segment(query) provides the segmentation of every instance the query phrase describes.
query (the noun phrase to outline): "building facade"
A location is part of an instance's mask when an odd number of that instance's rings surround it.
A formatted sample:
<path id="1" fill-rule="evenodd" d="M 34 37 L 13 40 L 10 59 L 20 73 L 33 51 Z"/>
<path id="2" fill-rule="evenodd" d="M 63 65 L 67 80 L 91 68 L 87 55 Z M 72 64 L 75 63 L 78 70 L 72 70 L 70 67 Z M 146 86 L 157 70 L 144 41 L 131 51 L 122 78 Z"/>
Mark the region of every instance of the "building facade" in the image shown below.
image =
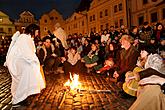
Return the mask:
<path id="1" fill-rule="evenodd" d="M 12 36 L 12 35 L 15 31 L 15 27 L 13 22 L 10 21 L 9 16 L 4 13 L 1 11 L 0 12 L 0 38 L 1 40 L 2 36 Z"/>
<path id="2" fill-rule="evenodd" d="M 21 30 L 31 24 L 35 24 L 38 25 L 37 19 L 36 21 L 35 18 L 33 14 L 29 11 L 24 11 L 20 14 L 20 18 L 17 20 L 16 20 L 14 24 L 15 24 L 16 30 L 20 31 Z"/>
<path id="3" fill-rule="evenodd" d="M 63 26 L 65 21 L 63 19 L 62 15 L 54 9 L 49 12 L 42 15 L 40 21 L 39 19 L 40 29 L 40 34 L 42 39 L 43 37 L 48 35 L 48 31 L 50 31 L 52 33 L 54 29 L 54 25 L 57 23 L 58 23 L 64 28 Z"/>
<path id="4" fill-rule="evenodd" d="M 64 26 L 64 30 L 66 31 L 67 35 L 72 35 L 77 33 L 78 34 L 83 34 L 88 33 L 88 26 L 87 28 L 88 24 L 87 21 L 87 17 L 86 13 L 82 13 L 81 11 L 81 13 L 77 13 L 75 12 L 71 17 L 67 19 Z"/>
<path id="5" fill-rule="evenodd" d="M 123 25 L 127 26 L 127 20 L 126 5 L 126 1 L 124 0 L 93 0 L 93 3 L 92 1 L 91 6 L 88 12 L 88 17 L 89 23 L 88 21 L 89 28 L 89 32 L 99 32 L 106 29 L 109 29 L 110 26 L 115 26 L 117 29 L 120 28 L 121 25 Z"/>
<path id="6" fill-rule="evenodd" d="M 71 18 L 67 19 L 67 21 L 65 27 L 65 28 L 68 34 L 80 33 L 85 34 L 83 33 L 87 33 L 89 34 L 91 32 L 97 33 L 103 30 L 111 28 L 109 27 L 111 26 L 115 26 L 118 30 L 122 24 L 123 25 L 127 26 L 127 19 L 126 0 L 93 0 L 89 9 L 87 12 L 74 13 Z M 85 24 L 84 26 L 82 25 Z M 78 19 L 75 19 L 76 18 Z"/>
<path id="7" fill-rule="evenodd" d="M 143 24 L 143 22 L 147 21 L 151 24 L 156 24 L 154 23 L 160 22 L 164 24 L 165 26 L 165 0 L 129 0 L 127 1 L 128 5 L 128 13 L 130 17 L 129 19 L 130 23 L 130 25 L 134 26 L 138 26 Z"/>

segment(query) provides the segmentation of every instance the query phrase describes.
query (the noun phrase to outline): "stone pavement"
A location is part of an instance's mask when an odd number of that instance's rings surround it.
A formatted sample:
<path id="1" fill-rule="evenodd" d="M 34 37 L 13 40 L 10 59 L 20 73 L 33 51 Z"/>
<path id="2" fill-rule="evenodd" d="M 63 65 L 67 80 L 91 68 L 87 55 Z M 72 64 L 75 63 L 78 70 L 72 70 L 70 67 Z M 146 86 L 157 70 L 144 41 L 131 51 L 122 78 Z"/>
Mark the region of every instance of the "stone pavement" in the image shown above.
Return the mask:
<path id="1" fill-rule="evenodd" d="M 39 94 L 33 96 L 28 99 L 29 102 L 30 100 L 30 105 L 25 107 L 22 106 L 17 108 L 12 108 L 11 101 L 11 92 L 10 94 L 11 79 L 10 75 L 4 68 L 0 67 L 0 109 L 5 110 L 11 109 L 14 110 L 59 110 L 57 109 L 64 110 L 127 110 L 134 101 L 136 99 L 122 99 L 118 97 L 117 93 L 118 89 L 116 85 L 116 84 L 106 81 L 104 77 L 99 75 L 93 74 L 80 74 L 79 81 L 81 82 L 83 91 L 78 91 L 80 92 L 74 91 L 65 91 L 65 87 L 63 86 L 67 79 L 65 78 L 65 74 L 51 74 L 46 76 L 47 88 Z M 98 90 L 111 90 L 111 92 L 107 91 L 95 91 Z"/>

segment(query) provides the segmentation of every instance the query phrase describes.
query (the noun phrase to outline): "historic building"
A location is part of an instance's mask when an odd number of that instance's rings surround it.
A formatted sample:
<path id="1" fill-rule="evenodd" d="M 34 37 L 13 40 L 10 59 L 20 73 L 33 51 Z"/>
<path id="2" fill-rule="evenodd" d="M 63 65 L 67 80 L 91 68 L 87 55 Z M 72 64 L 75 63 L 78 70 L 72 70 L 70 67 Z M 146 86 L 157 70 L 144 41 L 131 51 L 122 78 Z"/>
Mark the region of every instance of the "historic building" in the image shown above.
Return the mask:
<path id="1" fill-rule="evenodd" d="M 106 29 L 109 29 L 110 26 L 114 26 L 119 29 L 121 25 L 123 25 L 127 26 L 127 15 L 126 4 L 126 0 L 93 0 L 88 11 L 81 12 L 79 13 L 75 13 L 70 17 L 72 18 L 67 19 L 66 26 L 65 28 L 68 34 L 80 33 L 84 34 L 85 33 L 95 32 L 99 32 Z"/>
<path id="2" fill-rule="evenodd" d="M 48 35 L 48 31 L 53 32 L 54 28 L 54 26 L 57 22 L 58 23 L 64 28 L 63 26 L 65 21 L 63 19 L 62 15 L 54 9 L 49 12 L 42 15 L 40 21 L 39 19 L 40 23 L 40 30 L 41 34 L 40 32 L 41 38 L 42 38 L 47 35 Z"/>
<path id="3" fill-rule="evenodd" d="M 19 31 L 24 28 L 31 24 L 35 24 L 38 25 L 37 19 L 36 21 L 35 18 L 33 14 L 31 12 L 27 11 L 23 11 L 20 15 L 20 18 L 17 20 L 16 20 L 14 24 L 15 24 L 16 30 L 20 30 Z"/>
<path id="4" fill-rule="evenodd" d="M 155 24 L 157 22 L 162 22 L 165 26 L 165 0 L 129 0 L 127 1 L 128 9 L 128 15 L 130 16 L 129 19 L 130 22 L 129 25 L 142 25 L 143 23 L 143 22 L 147 21 L 151 24 Z"/>
<path id="5" fill-rule="evenodd" d="M 116 26 L 114 27 L 118 28 L 122 25 L 128 26 L 127 25 L 127 19 L 126 15 L 127 17 L 126 8 L 126 0 L 93 0 L 93 2 L 91 4 L 90 8 L 88 12 L 88 17 L 89 23 L 88 21 L 89 26 L 87 27 L 89 27 L 89 31 L 98 32 L 105 29 L 109 29 L 110 26 Z"/>
<path id="6" fill-rule="evenodd" d="M 11 36 L 15 31 L 15 27 L 13 23 L 13 22 L 10 21 L 9 16 L 4 13 L 1 11 L 0 12 L 0 38 L 1 40 L 2 36 Z"/>
<path id="7" fill-rule="evenodd" d="M 65 23 L 65 27 L 64 30 L 66 31 L 67 35 L 78 33 L 79 35 L 80 33 L 83 34 L 88 33 L 88 29 L 87 25 L 88 25 L 87 21 L 87 17 L 86 14 L 85 14 L 81 12 L 82 13 L 77 13 L 75 12 L 71 17 L 67 19 Z"/>

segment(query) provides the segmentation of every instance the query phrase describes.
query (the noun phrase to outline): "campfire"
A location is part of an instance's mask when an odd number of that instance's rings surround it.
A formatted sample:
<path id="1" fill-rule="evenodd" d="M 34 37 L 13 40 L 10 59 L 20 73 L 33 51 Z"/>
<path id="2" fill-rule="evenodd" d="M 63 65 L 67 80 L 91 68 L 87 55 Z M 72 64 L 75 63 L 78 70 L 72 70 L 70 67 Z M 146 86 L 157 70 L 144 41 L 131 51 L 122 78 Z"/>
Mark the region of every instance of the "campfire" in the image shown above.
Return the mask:
<path id="1" fill-rule="evenodd" d="M 91 90 L 87 90 L 80 87 L 84 84 L 81 84 L 79 81 L 79 75 L 77 74 L 73 74 L 72 76 L 72 73 L 68 73 L 70 74 L 70 77 L 66 83 L 64 83 L 65 91 L 64 89 L 63 96 L 58 107 L 58 109 L 60 109 L 65 99 L 67 93 L 68 94 L 75 96 L 78 94 L 88 93 L 92 94 L 90 93 L 111 93 L 111 90 L 97 90 L 93 89 Z"/>
<path id="2" fill-rule="evenodd" d="M 72 90 L 75 90 L 80 89 L 81 85 L 81 83 L 79 81 L 79 75 L 77 74 L 73 74 L 73 77 L 71 73 L 70 72 L 70 79 L 68 79 L 68 81 L 63 85 L 66 87 Z"/>

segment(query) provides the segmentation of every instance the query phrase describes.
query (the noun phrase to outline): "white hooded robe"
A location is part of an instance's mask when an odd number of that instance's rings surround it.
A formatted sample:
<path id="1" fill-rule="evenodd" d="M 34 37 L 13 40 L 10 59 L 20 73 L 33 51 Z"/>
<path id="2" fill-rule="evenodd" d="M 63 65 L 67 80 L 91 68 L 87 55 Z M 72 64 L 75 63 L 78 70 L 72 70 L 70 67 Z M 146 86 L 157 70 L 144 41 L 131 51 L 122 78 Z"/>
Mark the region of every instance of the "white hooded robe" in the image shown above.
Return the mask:
<path id="1" fill-rule="evenodd" d="M 40 64 L 38 59 L 35 53 L 36 51 L 34 43 L 32 37 L 31 39 L 31 35 L 23 34 L 19 34 L 19 32 L 17 32 L 17 33 L 13 35 L 11 44 L 10 45 L 6 58 L 6 60 L 5 65 L 7 66 L 10 73 L 12 77 L 11 91 L 12 97 L 12 104 L 16 104 L 24 100 L 29 96 L 33 94 L 36 94 L 41 92 L 41 90 L 45 88 L 45 83 L 40 71 Z"/>

